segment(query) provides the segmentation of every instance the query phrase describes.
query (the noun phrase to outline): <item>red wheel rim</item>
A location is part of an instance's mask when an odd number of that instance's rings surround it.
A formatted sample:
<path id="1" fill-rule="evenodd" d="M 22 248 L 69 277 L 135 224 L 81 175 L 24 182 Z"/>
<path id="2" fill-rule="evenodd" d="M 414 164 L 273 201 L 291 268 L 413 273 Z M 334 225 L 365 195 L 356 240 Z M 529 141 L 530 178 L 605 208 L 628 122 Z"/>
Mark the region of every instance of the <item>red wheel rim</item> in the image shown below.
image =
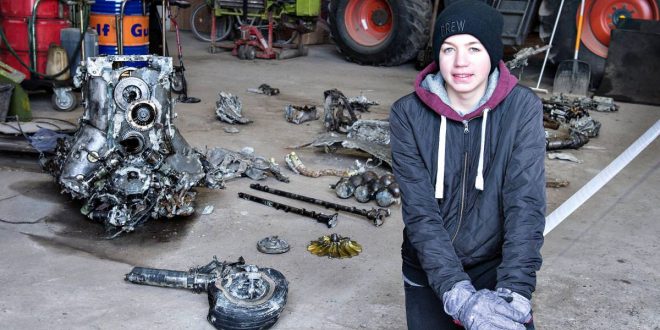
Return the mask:
<path id="1" fill-rule="evenodd" d="M 660 20 L 660 12 L 656 0 L 586 0 L 585 5 L 584 21 L 582 35 L 582 42 L 590 51 L 599 56 L 605 58 L 607 57 L 608 49 L 612 30 L 625 19 L 630 18 L 650 20 Z M 576 23 L 579 18 L 579 6 L 576 15 Z"/>
<path id="2" fill-rule="evenodd" d="M 384 41 L 390 36 L 392 29 L 392 11 L 387 1 L 383 0 L 349 0 L 344 16 L 345 23 L 347 32 L 353 41 L 360 45 L 370 47 L 378 45 Z"/>

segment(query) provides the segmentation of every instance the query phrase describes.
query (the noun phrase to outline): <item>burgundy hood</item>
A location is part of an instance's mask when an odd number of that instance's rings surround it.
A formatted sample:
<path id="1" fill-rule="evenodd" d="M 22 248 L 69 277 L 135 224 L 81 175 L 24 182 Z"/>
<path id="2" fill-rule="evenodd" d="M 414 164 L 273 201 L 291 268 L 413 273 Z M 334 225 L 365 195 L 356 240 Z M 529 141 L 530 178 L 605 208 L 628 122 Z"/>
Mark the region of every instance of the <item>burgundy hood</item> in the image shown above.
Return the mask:
<path id="1" fill-rule="evenodd" d="M 421 84 L 425 77 L 429 74 L 438 72 L 438 66 L 434 61 L 418 74 L 415 81 L 415 92 L 421 100 L 438 114 L 455 121 L 461 121 L 468 120 L 480 116 L 485 108 L 489 108 L 491 112 L 499 103 L 506 98 L 506 97 L 516 85 L 518 81 L 516 77 L 512 75 L 506 67 L 503 61 L 500 61 L 498 66 L 499 70 L 499 77 L 496 88 L 488 101 L 476 110 L 464 116 L 462 116 L 456 112 L 436 95 L 422 87 Z"/>

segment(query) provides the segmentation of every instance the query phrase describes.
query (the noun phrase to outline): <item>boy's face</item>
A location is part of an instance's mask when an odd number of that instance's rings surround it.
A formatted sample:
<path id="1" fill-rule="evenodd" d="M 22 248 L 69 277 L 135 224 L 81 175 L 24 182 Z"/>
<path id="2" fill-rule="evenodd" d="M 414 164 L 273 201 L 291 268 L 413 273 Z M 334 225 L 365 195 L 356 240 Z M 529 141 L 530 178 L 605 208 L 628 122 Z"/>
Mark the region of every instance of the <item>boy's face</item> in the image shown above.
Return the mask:
<path id="1" fill-rule="evenodd" d="M 491 67 L 489 54 L 483 45 L 474 36 L 467 34 L 461 34 L 448 37 L 440 47 L 439 60 L 440 73 L 445 81 L 447 89 L 459 94 L 472 94 L 475 92 L 485 93 L 487 82 Z"/>

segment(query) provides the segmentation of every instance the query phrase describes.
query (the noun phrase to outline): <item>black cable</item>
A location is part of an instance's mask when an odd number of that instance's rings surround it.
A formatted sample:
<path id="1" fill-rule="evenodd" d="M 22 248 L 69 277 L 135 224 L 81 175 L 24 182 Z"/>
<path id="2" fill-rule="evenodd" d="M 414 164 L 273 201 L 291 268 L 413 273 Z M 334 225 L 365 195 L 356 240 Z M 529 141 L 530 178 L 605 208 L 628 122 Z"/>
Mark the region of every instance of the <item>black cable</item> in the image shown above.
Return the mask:
<path id="1" fill-rule="evenodd" d="M 0 27 L 0 36 L 2 40 L 11 54 L 16 58 L 21 65 L 31 73 L 40 77 L 46 80 L 56 80 L 55 78 L 60 76 L 64 74 L 69 71 L 71 66 L 71 62 L 69 62 L 65 68 L 61 71 L 53 75 L 48 75 L 38 72 L 36 69 L 34 70 L 22 61 L 15 51 L 11 46 L 7 39 L 2 27 Z M 78 55 L 80 51 L 84 38 L 85 31 L 80 33 L 80 39 L 76 47 L 72 56 L 75 59 Z M 82 23 L 89 23 L 89 21 Z"/>

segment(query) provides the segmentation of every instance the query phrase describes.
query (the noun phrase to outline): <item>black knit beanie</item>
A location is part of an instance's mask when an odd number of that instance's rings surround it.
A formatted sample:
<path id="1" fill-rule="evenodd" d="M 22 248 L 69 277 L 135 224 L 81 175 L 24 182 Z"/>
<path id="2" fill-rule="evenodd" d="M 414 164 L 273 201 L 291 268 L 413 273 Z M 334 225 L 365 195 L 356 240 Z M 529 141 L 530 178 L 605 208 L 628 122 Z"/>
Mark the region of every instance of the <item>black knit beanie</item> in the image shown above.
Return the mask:
<path id="1" fill-rule="evenodd" d="M 491 73 L 496 68 L 503 55 L 503 46 L 501 38 L 503 23 L 503 17 L 497 10 L 481 1 L 475 0 L 461 0 L 452 3 L 443 10 L 436 20 L 433 38 L 433 52 L 435 62 L 439 64 L 439 52 L 444 40 L 451 36 L 461 34 L 469 34 L 478 39 L 488 52 L 491 64 Z"/>

